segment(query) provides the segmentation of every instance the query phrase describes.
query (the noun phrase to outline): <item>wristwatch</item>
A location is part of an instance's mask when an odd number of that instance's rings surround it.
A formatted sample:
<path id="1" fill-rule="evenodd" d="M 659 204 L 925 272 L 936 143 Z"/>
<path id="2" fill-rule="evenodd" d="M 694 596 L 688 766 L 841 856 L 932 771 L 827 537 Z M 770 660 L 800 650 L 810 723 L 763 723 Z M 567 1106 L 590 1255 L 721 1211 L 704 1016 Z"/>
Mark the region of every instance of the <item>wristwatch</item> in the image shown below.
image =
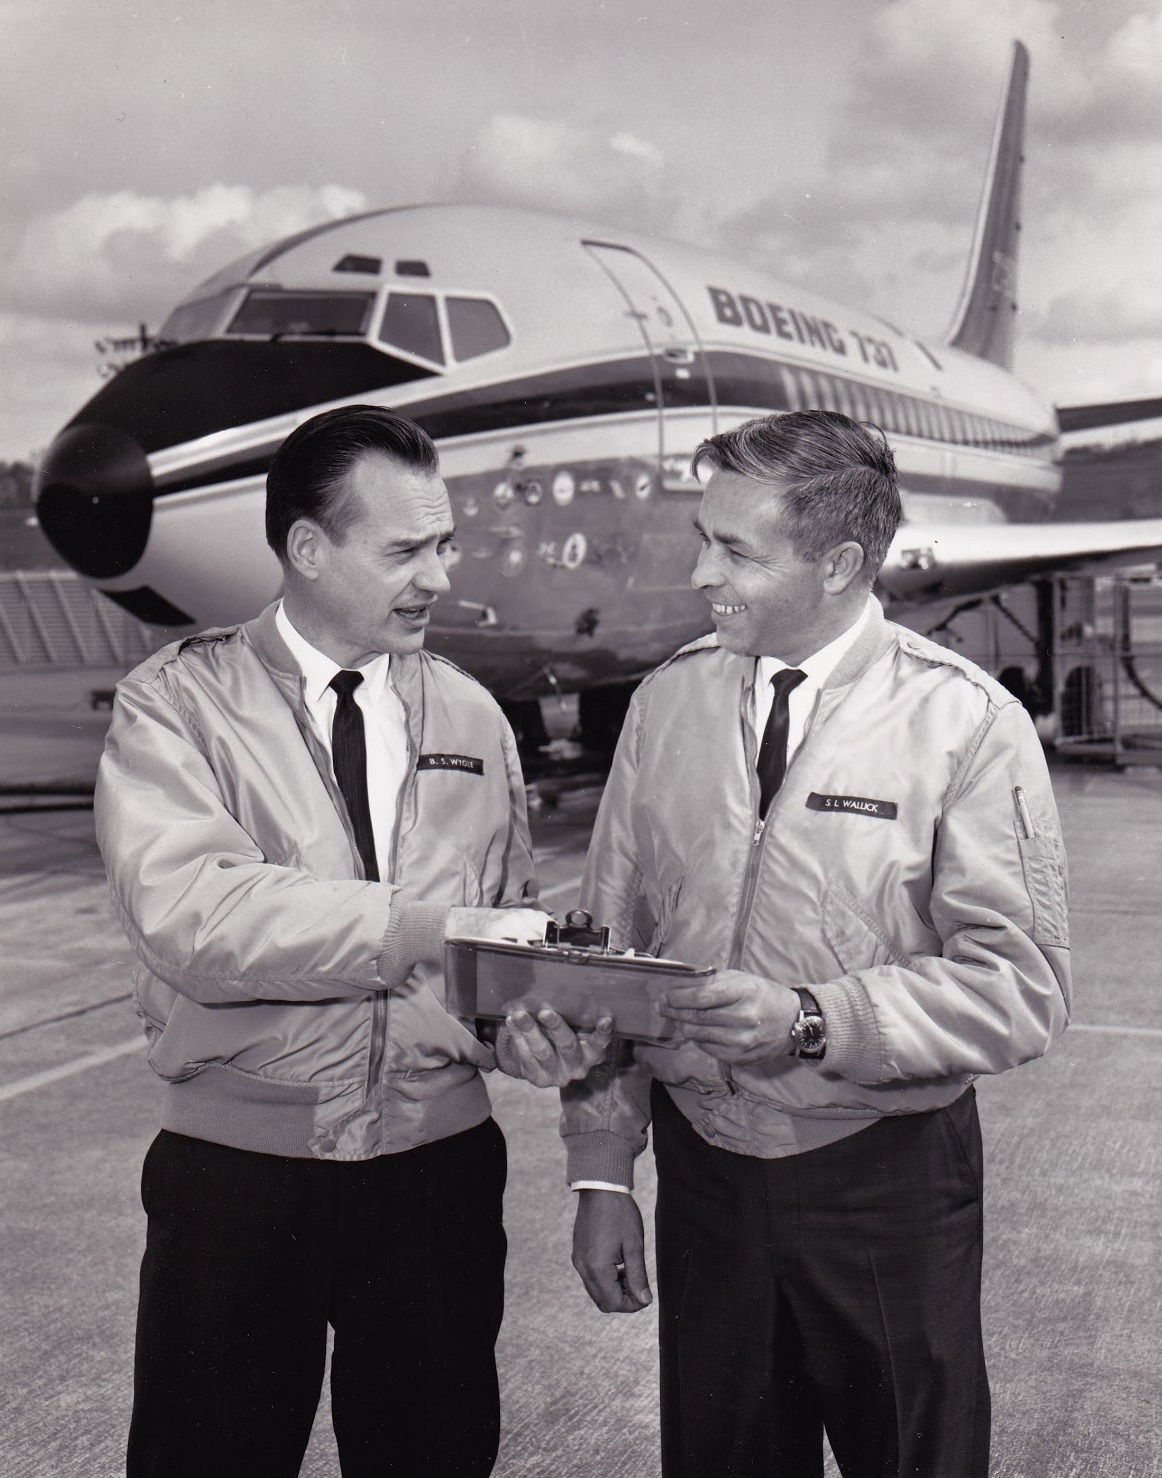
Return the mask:
<path id="1" fill-rule="evenodd" d="M 811 992 L 804 988 L 794 988 L 800 1002 L 799 1015 L 791 1027 L 790 1034 L 792 1044 L 791 1055 L 817 1061 L 824 1058 L 827 1043 L 826 1024 L 819 1004 Z"/>

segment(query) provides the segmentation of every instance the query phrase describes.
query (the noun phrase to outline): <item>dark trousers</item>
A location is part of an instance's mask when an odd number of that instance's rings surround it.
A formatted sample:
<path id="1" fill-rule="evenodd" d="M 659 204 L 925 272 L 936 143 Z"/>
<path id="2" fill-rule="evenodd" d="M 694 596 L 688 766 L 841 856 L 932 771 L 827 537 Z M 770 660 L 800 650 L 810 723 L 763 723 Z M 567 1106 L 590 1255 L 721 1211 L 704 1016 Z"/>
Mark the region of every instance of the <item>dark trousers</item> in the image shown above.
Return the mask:
<path id="1" fill-rule="evenodd" d="M 663 1088 L 654 1083 L 654 1149 L 658 1168 L 657 1243 L 661 1362 L 662 1470 L 665 1478 L 821 1478 L 824 1428 L 844 1478 L 987 1478 L 991 1406 L 980 1327 L 982 1152 L 973 1090 L 944 1110 L 885 1119 L 835 1144 L 770 1162 L 713 1148 L 695 1133 Z"/>
<path id="2" fill-rule="evenodd" d="M 335 1329 L 331 1379 L 333 1420 L 344 1478 L 484 1478 L 493 1468 L 499 1440 L 499 1406 L 494 1347 L 502 1316 L 505 1239 L 501 1216 L 507 1157 L 502 1132 L 490 1119 L 472 1130 L 402 1153 L 360 1162 L 315 1161 L 246 1152 L 162 1131 L 147 1153 L 141 1186 L 148 1224 L 138 1316 L 134 1402 L 128 1453 L 128 1478 L 289 1478 L 298 1473 L 322 1388 L 328 1323 Z"/>

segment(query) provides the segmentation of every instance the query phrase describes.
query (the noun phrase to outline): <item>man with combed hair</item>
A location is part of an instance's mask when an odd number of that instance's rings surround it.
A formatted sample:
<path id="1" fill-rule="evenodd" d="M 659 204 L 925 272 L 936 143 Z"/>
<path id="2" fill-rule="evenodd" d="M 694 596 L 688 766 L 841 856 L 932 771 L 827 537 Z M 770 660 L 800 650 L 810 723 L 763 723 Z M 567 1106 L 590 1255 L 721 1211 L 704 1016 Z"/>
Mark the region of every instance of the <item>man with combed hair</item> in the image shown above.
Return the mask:
<path id="1" fill-rule="evenodd" d="M 165 1084 L 161 1131 L 147 1154 L 141 1187 L 149 1229 L 141 1274 L 129 1478 L 293 1478 L 310 1436 L 333 1326 L 332 1410 L 343 1478 L 484 1478 L 495 1462 L 500 1424 L 494 1349 L 503 1305 L 505 1146 L 480 1075 L 497 1065 L 540 1084 L 561 1084 L 605 1055 L 610 1023 L 577 1038 L 554 1013 L 518 1013 L 500 1032 L 495 1052 L 444 1007 L 442 966 L 445 935 L 542 938 L 521 776 L 513 736 L 496 703 L 473 679 L 422 648 L 433 602 L 447 591 L 453 520 L 434 445 L 419 428 L 388 409 L 353 405 L 309 419 L 280 448 L 268 473 L 267 536 L 284 570 L 284 598 L 253 621 L 166 646 L 120 683 L 96 793 L 97 834 L 120 914 L 140 962 L 135 999 L 150 1043 L 150 1064 Z"/>
<path id="2" fill-rule="evenodd" d="M 696 524 L 703 545 L 692 580 L 709 600 L 716 634 L 687 646 L 640 685 L 626 720 L 586 863 L 581 901 L 619 943 L 717 970 L 709 982 L 666 988 L 660 1002 L 680 1033 L 668 1047 L 639 1047 L 562 1091 L 570 1182 L 579 1193 L 573 1262 L 600 1309 L 633 1312 L 650 1300 L 631 1169 L 652 1117 L 658 1177 L 656 1232 L 660 1309 L 662 1468 L 665 1478 L 820 1478 L 824 1430 L 845 1475 L 982 1478 L 988 1468 L 990 1409 L 980 1324 L 981 1144 L 972 1081 L 1042 1055 L 1067 1022 L 1069 997 L 1064 861 L 1048 772 L 1030 718 L 1005 690 L 965 659 L 887 621 L 869 591 L 901 515 L 893 458 L 881 435 L 833 412 L 805 412 L 753 421 L 701 444 L 694 465 L 708 474 Z"/>

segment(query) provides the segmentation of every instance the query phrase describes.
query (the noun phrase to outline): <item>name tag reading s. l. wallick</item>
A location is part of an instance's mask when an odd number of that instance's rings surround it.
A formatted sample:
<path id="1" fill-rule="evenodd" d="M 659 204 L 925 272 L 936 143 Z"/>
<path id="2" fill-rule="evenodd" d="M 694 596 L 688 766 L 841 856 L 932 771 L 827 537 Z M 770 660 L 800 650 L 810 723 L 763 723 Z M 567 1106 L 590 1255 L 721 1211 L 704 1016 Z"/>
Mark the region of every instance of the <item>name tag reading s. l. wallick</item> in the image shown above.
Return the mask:
<path id="1" fill-rule="evenodd" d="M 812 792 L 807 796 L 806 807 L 814 811 L 852 814 L 891 820 L 897 820 L 898 811 L 897 802 L 858 796 L 829 795 Z"/>

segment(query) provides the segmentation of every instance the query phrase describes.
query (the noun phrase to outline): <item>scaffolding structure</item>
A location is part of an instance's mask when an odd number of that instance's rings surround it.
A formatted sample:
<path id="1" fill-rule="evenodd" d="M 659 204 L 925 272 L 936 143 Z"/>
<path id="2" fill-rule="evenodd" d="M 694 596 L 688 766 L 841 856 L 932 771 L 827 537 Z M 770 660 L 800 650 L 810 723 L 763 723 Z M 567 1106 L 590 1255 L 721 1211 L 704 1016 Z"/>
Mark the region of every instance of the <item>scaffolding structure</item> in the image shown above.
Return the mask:
<path id="1" fill-rule="evenodd" d="M 1059 725 L 1056 746 L 1060 754 L 1105 759 L 1120 765 L 1143 764 L 1162 765 L 1162 577 L 1119 574 L 1095 579 L 1081 576 L 1061 577 L 1057 582 L 1054 664 Z"/>

